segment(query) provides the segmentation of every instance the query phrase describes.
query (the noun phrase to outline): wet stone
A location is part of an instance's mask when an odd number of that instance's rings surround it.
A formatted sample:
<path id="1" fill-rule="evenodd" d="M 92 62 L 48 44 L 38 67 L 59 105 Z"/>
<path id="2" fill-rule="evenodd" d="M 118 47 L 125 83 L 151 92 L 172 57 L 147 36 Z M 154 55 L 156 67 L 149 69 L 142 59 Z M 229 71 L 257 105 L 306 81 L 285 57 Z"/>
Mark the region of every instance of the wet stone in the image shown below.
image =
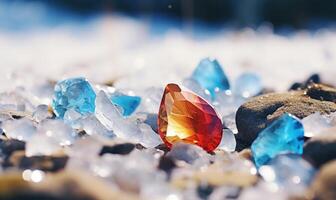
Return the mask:
<path id="1" fill-rule="evenodd" d="M 321 79 L 319 75 L 320 74 L 312 74 L 311 76 L 307 78 L 308 79 L 302 82 L 299 82 L 293 83 L 291 87 L 290 86 L 289 90 L 301 90 L 305 89 L 310 85 L 314 83 L 318 84 L 321 83 Z"/>
<path id="2" fill-rule="evenodd" d="M 336 159 L 336 141 L 335 128 L 327 131 L 322 135 L 314 137 L 307 141 L 304 146 L 304 150 L 303 157 L 311 163 L 316 167 L 319 168 L 330 161 Z"/>
<path id="3" fill-rule="evenodd" d="M 16 151 L 25 150 L 25 142 L 19 140 L 11 139 L 0 139 L 0 148 L 1 154 L 6 155 L 4 156 L 9 157 L 12 153 Z"/>
<path id="4" fill-rule="evenodd" d="M 55 172 L 64 169 L 65 166 L 69 158 L 66 156 L 36 156 L 28 157 L 24 156 L 20 161 L 18 167 L 22 169 L 39 169 L 44 171 L 48 171 Z"/>
<path id="5" fill-rule="evenodd" d="M 327 101 L 336 102 L 336 88 L 321 84 L 310 84 L 307 89 L 306 94 L 312 98 L 315 99 L 323 101 Z"/>
<path id="6" fill-rule="evenodd" d="M 158 169 L 165 171 L 168 174 L 170 174 L 175 167 L 177 167 L 176 163 L 175 163 L 174 159 L 171 158 L 167 156 L 162 156 L 159 161 Z"/>
<path id="7" fill-rule="evenodd" d="M 135 145 L 131 143 L 125 143 L 121 144 L 117 144 L 113 146 L 103 146 L 101 152 L 100 151 L 99 155 L 110 154 L 115 154 L 126 155 L 130 153 L 135 149 Z"/>

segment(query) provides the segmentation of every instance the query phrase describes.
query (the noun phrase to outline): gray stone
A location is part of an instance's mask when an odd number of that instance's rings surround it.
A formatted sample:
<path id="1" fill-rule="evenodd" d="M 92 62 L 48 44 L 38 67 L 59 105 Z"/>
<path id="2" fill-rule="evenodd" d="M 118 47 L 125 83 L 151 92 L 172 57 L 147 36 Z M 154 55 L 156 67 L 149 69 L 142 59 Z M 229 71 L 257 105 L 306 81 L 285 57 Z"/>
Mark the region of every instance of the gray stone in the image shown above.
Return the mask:
<path id="1" fill-rule="evenodd" d="M 240 144 L 236 145 L 241 149 L 250 146 L 260 131 L 273 121 L 285 113 L 290 113 L 301 119 L 310 115 L 316 112 L 320 112 L 322 114 L 328 114 L 336 111 L 336 104 L 332 102 L 328 101 L 324 101 L 313 99 L 306 95 L 304 91 L 293 91 L 295 92 L 279 93 L 274 93 L 258 96 L 252 99 L 244 104 L 237 110 L 236 117 L 236 122 L 238 131 L 237 140 Z"/>

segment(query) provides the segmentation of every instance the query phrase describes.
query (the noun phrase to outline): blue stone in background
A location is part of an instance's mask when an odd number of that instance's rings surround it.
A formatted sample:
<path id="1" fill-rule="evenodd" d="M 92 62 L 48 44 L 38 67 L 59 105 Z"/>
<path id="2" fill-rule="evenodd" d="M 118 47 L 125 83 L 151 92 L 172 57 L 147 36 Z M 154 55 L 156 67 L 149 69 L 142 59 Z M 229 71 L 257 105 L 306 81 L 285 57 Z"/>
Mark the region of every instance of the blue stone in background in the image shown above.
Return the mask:
<path id="1" fill-rule="evenodd" d="M 279 154 L 284 153 L 303 154 L 304 134 L 304 130 L 303 126 L 299 120 L 295 117 L 291 115 L 286 113 L 263 130 L 259 134 L 258 136 L 252 144 L 251 148 L 254 161 L 257 167 L 259 167 L 265 164 L 273 158 Z"/>
<path id="2" fill-rule="evenodd" d="M 139 105 L 141 101 L 141 98 L 137 96 L 119 95 L 114 95 L 116 96 L 112 96 L 111 99 L 112 103 L 122 108 L 123 112 L 123 116 L 128 116 L 132 114 L 136 109 Z"/>
<path id="3" fill-rule="evenodd" d="M 211 95 L 212 99 L 214 99 L 217 91 L 223 91 L 228 90 L 230 89 L 230 85 L 228 79 L 220 65 L 218 61 L 216 60 L 210 60 L 209 58 L 205 58 L 200 62 L 194 71 L 192 75 L 192 79 L 196 80 L 201 86 L 209 91 Z"/>
<path id="4" fill-rule="evenodd" d="M 276 184 L 280 188 L 285 189 L 288 193 L 293 194 L 302 194 L 307 188 L 310 184 L 314 177 L 315 173 L 315 169 L 306 161 L 302 159 L 300 155 L 290 154 L 283 154 L 277 156 L 273 159 L 266 165 L 259 167 L 259 174 L 263 177 L 266 182 L 270 182 Z"/>
<path id="5" fill-rule="evenodd" d="M 62 118 L 67 110 L 72 109 L 81 114 L 86 114 L 95 112 L 95 101 L 96 95 L 93 89 L 89 83 L 85 78 L 70 78 L 72 79 L 67 79 L 57 83 L 54 89 L 54 96 L 52 104 L 53 109 L 57 117 Z"/>
<path id="6" fill-rule="evenodd" d="M 244 73 L 237 78 L 234 85 L 233 93 L 240 96 L 247 98 L 254 96 L 255 96 L 261 92 L 263 88 L 261 79 L 258 75 L 251 73 Z"/>

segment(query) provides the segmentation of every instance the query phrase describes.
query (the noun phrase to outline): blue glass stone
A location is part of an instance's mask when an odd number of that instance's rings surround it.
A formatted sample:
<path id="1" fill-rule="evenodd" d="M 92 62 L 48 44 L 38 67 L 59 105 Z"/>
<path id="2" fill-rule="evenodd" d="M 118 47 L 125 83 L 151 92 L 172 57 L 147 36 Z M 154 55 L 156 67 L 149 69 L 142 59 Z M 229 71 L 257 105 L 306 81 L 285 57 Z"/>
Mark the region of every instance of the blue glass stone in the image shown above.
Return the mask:
<path id="1" fill-rule="evenodd" d="M 255 74 L 251 73 L 244 73 L 237 78 L 235 82 L 233 92 L 238 95 L 243 97 L 248 98 L 254 96 L 258 94 L 262 91 L 263 88 L 261 79 L 260 78 L 260 77 Z"/>
<path id="2" fill-rule="evenodd" d="M 303 154 L 304 134 L 304 130 L 303 126 L 299 120 L 295 117 L 291 115 L 286 113 L 263 130 L 259 134 L 252 144 L 251 148 L 254 161 L 257 167 L 259 167 L 263 165 L 279 154 L 284 153 Z"/>
<path id="3" fill-rule="evenodd" d="M 287 192 L 291 194 L 302 194 L 307 188 L 310 184 L 314 177 L 315 173 L 315 169 L 306 161 L 302 159 L 300 155 L 292 154 L 283 154 L 277 156 L 273 159 L 266 165 L 261 166 L 259 169 L 259 174 L 263 177 L 265 181 L 270 182 L 274 184 L 279 188 L 286 189 Z"/>
<path id="4" fill-rule="evenodd" d="M 137 96 L 119 95 L 114 95 L 116 96 L 112 96 L 111 99 L 112 103 L 122 108 L 123 112 L 123 116 L 128 116 L 132 114 L 136 109 L 139 105 L 141 101 L 141 98 Z"/>
<path id="5" fill-rule="evenodd" d="M 211 60 L 208 58 L 202 59 L 194 71 L 192 75 L 192 79 L 196 80 L 203 88 L 208 90 L 210 92 L 212 99 L 214 99 L 217 91 L 223 91 L 228 90 L 230 89 L 230 85 L 228 79 L 218 61 L 216 60 Z"/>
<path id="6" fill-rule="evenodd" d="M 72 78 L 68 79 L 59 82 L 55 85 L 54 92 L 54 97 L 52 102 L 52 106 L 57 117 L 62 118 L 67 110 L 72 109 L 81 114 L 86 114 L 95 112 L 95 101 L 96 95 L 93 89 L 89 83 L 85 78 Z"/>

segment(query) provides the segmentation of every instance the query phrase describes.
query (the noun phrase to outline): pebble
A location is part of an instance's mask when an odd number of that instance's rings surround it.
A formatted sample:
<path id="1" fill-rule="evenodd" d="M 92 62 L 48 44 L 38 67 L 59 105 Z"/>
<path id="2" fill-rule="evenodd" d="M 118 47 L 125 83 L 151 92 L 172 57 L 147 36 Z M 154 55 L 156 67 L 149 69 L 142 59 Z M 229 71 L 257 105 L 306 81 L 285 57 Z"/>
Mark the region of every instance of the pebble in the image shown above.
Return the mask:
<path id="1" fill-rule="evenodd" d="M 319 168 L 330 161 L 336 159 L 336 137 L 335 133 L 336 129 L 332 127 L 332 129 L 327 130 L 322 134 L 318 136 L 312 138 L 307 141 L 304 146 L 304 150 L 303 157 L 312 163 L 315 167 Z"/>
<path id="2" fill-rule="evenodd" d="M 237 145 L 243 148 L 249 147 L 258 135 L 258 133 L 262 130 L 269 124 L 281 116 L 285 113 L 289 113 L 301 119 L 306 117 L 317 112 L 324 114 L 329 114 L 336 111 L 336 104 L 332 102 L 328 101 L 322 101 L 310 98 L 301 91 L 296 92 L 280 93 L 273 93 L 259 96 L 251 99 L 247 102 L 240 106 L 236 114 L 236 122 L 238 131 L 237 140 L 243 144 Z"/>

